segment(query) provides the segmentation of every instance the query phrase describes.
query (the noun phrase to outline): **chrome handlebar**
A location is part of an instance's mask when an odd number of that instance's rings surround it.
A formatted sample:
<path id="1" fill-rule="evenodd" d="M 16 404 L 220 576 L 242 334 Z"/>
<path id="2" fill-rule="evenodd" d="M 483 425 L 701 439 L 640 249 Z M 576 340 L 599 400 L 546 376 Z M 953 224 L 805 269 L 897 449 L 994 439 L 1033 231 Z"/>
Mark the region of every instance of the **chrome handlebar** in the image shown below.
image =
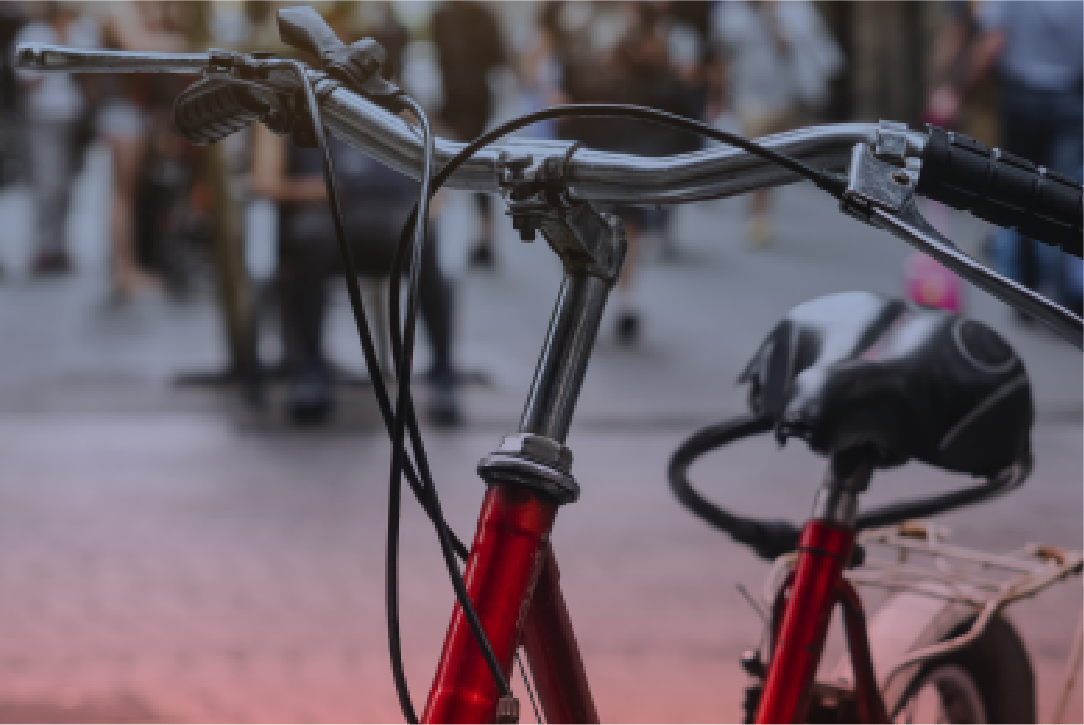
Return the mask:
<path id="1" fill-rule="evenodd" d="M 55 71 L 71 73 L 129 73 L 138 72 L 161 73 L 197 74 L 209 68 L 210 56 L 206 53 L 176 53 L 136 52 L 94 49 L 83 49 L 37 43 L 24 43 L 17 46 L 15 55 L 16 65 L 20 69 L 42 71 Z"/>
<path id="2" fill-rule="evenodd" d="M 1033 313 L 1080 349 L 1084 346 L 1084 321 L 1044 297 L 991 270 L 965 254 L 921 217 L 913 195 L 928 134 L 884 121 L 815 126 L 758 139 L 761 144 L 825 170 L 846 173 L 848 186 L 842 198 L 844 212 L 889 232 L 930 255 L 961 276 L 1016 307 Z M 798 175 L 760 157 L 738 149 L 719 146 L 692 153 L 653 158 L 582 148 L 572 142 L 510 138 L 487 146 L 461 165 L 445 184 L 454 188 L 498 193 L 509 161 L 530 173 L 557 160 L 566 186 L 574 197 L 600 202 L 631 204 L 663 204 L 724 197 L 799 181 Z M 241 58 L 253 67 L 276 68 L 281 77 L 267 89 L 282 90 L 282 79 L 307 73 L 327 126 L 339 137 L 392 168 L 418 179 L 422 174 L 423 143 L 420 131 L 402 118 L 327 76 L 292 61 L 266 60 L 220 51 L 191 54 L 149 53 L 75 49 L 41 44 L 22 44 L 16 50 L 17 67 L 30 70 L 69 72 L 155 72 L 220 75 L 252 86 L 261 82 L 234 76 L 222 59 Z M 435 138 L 436 169 L 442 166 L 463 148 L 465 144 Z"/>
<path id="3" fill-rule="evenodd" d="M 509 138 L 484 148 L 458 169 L 447 183 L 450 187 L 485 192 L 500 192 L 498 168 L 501 157 L 530 158 L 532 166 L 550 158 L 567 159 L 566 177 L 570 190 L 578 197 L 603 202 L 639 204 L 674 203 L 729 196 L 799 181 L 799 176 L 770 162 L 740 150 L 721 146 L 686 154 L 652 158 L 574 147 L 572 142 Z M 361 95 L 318 73 L 316 92 L 325 121 L 334 134 L 392 168 L 416 178 L 420 177 L 423 151 L 421 135 L 411 124 Z M 121 73 L 141 72 L 195 74 L 212 69 L 211 53 L 180 54 L 77 49 L 43 44 L 21 44 L 16 50 L 17 67 L 37 71 Z M 839 172 L 846 170 L 856 142 L 875 143 L 878 125 L 870 123 L 849 123 L 810 127 L 764 138 L 761 143 L 818 167 Z M 436 169 L 453 157 L 465 144 L 443 139 L 435 139 Z M 919 153 L 925 142 L 924 133 L 909 132 L 908 142 L 911 152 Z"/>
<path id="4" fill-rule="evenodd" d="M 566 159 L 565 178 L 571 193 L 580 198 L 603 202 L 638 204 L 673 203 L 723 197 L 800 181 L 798 175 L 771 162 L 738 149 L 721 146 L 690 153 L 655 158 L 583 148 L 573 149 L 573 142 L 512 138 L 484 147 L 456 171 L 447 184 L 459 189 L 487 192 L 499 192 L 497 171 L 502 157 L 529 158 L 533 167 L 548 158 Z M 421 165 L 422 151 L 421 138 L 410 124 L 354 92 L 338 87 L 322 95 L 318 86 L 325 121 L 336 135 L 390 166 L 417 179 Z M 846 171 L 856 142 L 875 142 L 879 125 L 870 123 L 845 123 L 805 128 L 760 139 L 762 145 L 788 154 L 813 166 L 839 172 Z M 436 169 L 451 159 L 465 144 L 438 138 L 435 143 Z M 912 132 L 914 148 L 921 150 L 924 134 Z"/>

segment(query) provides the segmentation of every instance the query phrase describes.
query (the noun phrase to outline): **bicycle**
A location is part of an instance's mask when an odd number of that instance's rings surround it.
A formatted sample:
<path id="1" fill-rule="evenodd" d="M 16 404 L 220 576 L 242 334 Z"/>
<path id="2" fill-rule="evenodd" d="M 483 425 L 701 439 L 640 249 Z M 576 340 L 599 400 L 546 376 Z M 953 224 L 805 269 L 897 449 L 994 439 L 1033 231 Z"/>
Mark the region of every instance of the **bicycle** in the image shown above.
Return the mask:
<path id="1" fill-rule="evenodd" d="M 750 383 L 751 415 L 705 428 L 683 443 L 670 460 L 669 477 L 673 492 L 690 511 L 774 564 L 764 588 L 766 645 L 742 655 L 742 668 L 758 682 L 746 690 L 746 717 L 773 723 L 803 712 L 814 722 L 1038 722 L 1031 664 L 1017 632 L 1001 614 L 1009 604 L 1082 572 L 1084 553 L 1033 544 L 1008 554 L 993 554 L 947 545 L 944 530 L 916 520 L 1001 496 L 1021 485 L 1030 472 L 1031 391 L 1023 367 L 1009 346 L 986 327 L 955 314 L 922 309 L 869 293 L 832 294 L 796 306 L 766 339 L 740 380 Z M 832 459 L 827 477 L 816 497 L 812 517 L 800 531 L 788 522 L 751 520 L 732 514 L 703 498 L 689 483 L 686 469 L 701 455 L 742 439 L 773 431 L 780 442 L 794 435 Z M 874 468 L 889 467 L 914 458 L 950 471 L 989 476 L 985 484 L 920 500 L 894 504 L 857 514 L 857 495 L 867 488 Z M 831 613 L 839 604 L 849 653 L 829 679 L 814 682 Z M 868 628 L 856 585 L 879 587 L 891 593 Z M 1062 696 L 1049 721 L 1060 722 L 1080 665 L 1079 647 L 1070 653 Z M 763 651 L 789 666 L 772 670 L 763 663 Z M 941 395 L 937 411 L 923 409 L 932 397 Z M 972 393 L 961 414 L 947 412 Z"/>
<path id="2" fill-rule="evenodd" d="M 559 506 L 576 501 L 580 487 L 571 472 L 572 454 L 564 444 L 605 303 L 624 261 L 624 239 L 619 219 L 598 209 L 600 203 L 673 203 L 726 196 L 806 179 L 839 201 L 844 212 L 909 242 L 973 283 L 1041 320 L 1079 348 L 1084 344 L 1084 326 L 1078 317 L 968 258 L 921 218 L 914 199 L 920 193 L 1082 255 L 1082 194 L 1078 183 L 939 128 L 918 132 L 896 123 L 824 125 L 752 141 L 651 109 L 603 104 L 555 107 L 515 119 L 465 145 L 433 140 L 423 109 L 381 76 L 382 50 L 369 39 L 346 47 L 309 7 L 279 10 L 279 28 L 284 42 L 319 59 L 319 71 L 299 61 L 222 51 L 182 54 L 83 51 L 52 46 L 22 46 L 16 56 L 24 67 L 65 72 L 171 72 L 203 75 L 178 98 L 174 121 L 190 141 L 210 144 L 256 121 L 323 151 L 325 179 L 347 275 L 348 292 L 379 407 L 392 440 L 386 591 L 392 671 L 406 720 L 417 721 L 404 676 L 398 642 L 397 558 L 400 487 L 404 476 L 434 525 L 458 599 L 423 716 L 425 722 L 517 722 L 520 708 L 508 685 L 514 660 L 522 645 L 546 719 L 562 722 L 598 721 L 548 539 Z M 514 227 L 527 242 L 540 232 L 563 263 L 565 274 L 519 429 L 478 465 L 488 487 L 473 544 L 469 550 L 445 523 L 410 398 L 417 263 L 424 240 L 428 199 L 443 184 L 505 195 Z M 876 679 L 860 604 L 842 572 L 866 546 L 879 542 L 911 551 L 914 526 L 901 523 L 917 509 L 928 514 L 1002 494 L 1021 483 L 1029 466 L 1025 455 L 953 462 L 957 469 L 990 475 L 990 484 L 874 513 L 881 525 L 911 526 L 858 536 L 857 500 L 875 468 L 915 456 L 914 450 L 881 451 L 865 442 L 835 451 L 812 518 L 803 529 L 731 518 L 721 528 L 745 522 L 745 537 L 779 560 L 772 661 L 748 666 L 766 680 L 757 707 L 756 721 L 793 721 L 809 715 L 852 713 L 865 722 L 888 722 L 889 710 Z M 404 230 L 389 292 L 396 405 L 380 378 L 377 356 L 342 228 L 331 160 L 326 147 L 327 129 L 392 167 L 422 180 L 418 206 Z M 567 115 L 624 116 L 694 131 L 730 146 L 657 160 L 593 151 L 577 144 L 497 139 L 529 123 Z M 830 688 L 812 682 L 830 612 L 840 600 L 851 637 L 855 685 Z M 727 428 L 726 441 L 776 427 L 789 436 L 793 432 L 762 414 Z M 1047 552 L 1060 578 L 1080 571 L 1079 554 Z M 699 437 L 680 451 L 688 461 L 722 439 Z M 401 314 L 398 279 L 407 277 L 406 315 Z M 671 466 L 672 482 L 682 471 L 679 455 Z M 1000 605 L 976 619 L 986 627 Z M 680 496 L 693 491 L 675 484 Z"/>

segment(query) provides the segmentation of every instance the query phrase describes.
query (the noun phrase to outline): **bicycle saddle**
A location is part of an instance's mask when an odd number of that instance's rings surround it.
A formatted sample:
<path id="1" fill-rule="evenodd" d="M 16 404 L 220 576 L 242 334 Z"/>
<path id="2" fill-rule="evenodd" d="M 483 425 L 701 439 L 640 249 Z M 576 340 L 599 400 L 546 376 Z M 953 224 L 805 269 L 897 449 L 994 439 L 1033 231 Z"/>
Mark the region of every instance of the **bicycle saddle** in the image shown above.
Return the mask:
<path id="1" fill-rule="evenodd" d="M 879 467 L 899 465 L 914 458 L 950 471 L 989 476 L 1029 457 L 1033 407 L 1031 386 L 1022 362 L 1008 344 L 986 325 L 948 312 L 917 307 L 898 300 L 862 291 L 823 296 L 794 307 L 767 337 L 738 380 L 750 383 L 750 405 L 754 413 L 772 420 L 780 444 L 793 435 L 805 440 L 815 452 L 827 455 L 861 446 L 873 449 Z"/>

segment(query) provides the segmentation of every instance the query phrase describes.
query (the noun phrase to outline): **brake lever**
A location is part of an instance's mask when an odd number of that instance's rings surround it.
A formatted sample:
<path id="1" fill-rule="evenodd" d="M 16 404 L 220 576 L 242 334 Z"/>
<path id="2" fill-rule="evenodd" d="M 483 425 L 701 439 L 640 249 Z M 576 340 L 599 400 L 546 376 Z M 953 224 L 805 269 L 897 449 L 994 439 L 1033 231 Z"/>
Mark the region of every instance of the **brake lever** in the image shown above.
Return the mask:
<path id="1" fill-rule="evenodd" d="M 343 43 L 319 13 L 309 6 L 279 8 L 277 15 L 277 23 L 281 38 L 286 44 L 314 55 L 318 58 L 322 69 L 329 75 L 356 92 L 396 113 L 408 107 L 403 101 L 403 91 L 380 74 L 386 63 L 386 52 L 380 44 L 371 38 L 365 38 L 349 45 Z"/>
<path id="2" fill-rule="evenodd" d="M 848 173 L 847 187 L 841 199 L 841 211 L 870 225 L 887 231 L 928 255 L 958 275 L 1017 309 L 1030 313 L 1080 350 L 1084 348 L 1084 320 L 1041 295 L 987 267 L 962 251 L 928 222 L 919 211 L 915 191 L 919 170 L 912 164 L 897 165 L 878 158 L 867 143 L 858 143 L 854 147 Z"/>

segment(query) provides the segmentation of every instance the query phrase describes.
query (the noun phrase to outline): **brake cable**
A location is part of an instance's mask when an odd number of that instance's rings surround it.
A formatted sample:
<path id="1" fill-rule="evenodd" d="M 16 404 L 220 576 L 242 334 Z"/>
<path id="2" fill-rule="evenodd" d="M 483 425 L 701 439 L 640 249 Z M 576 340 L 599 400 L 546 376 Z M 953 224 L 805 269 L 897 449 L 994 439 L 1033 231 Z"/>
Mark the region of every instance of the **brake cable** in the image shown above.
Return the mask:
<path id="1" fill-rule="evenodd" d="M 357 266 L 346 238 L 334 174 L 334 167 L 326 137 L 326 132 L 312 86 L 307 77 L 301 73 L 306 101 L 312 118 L 314 134 L 322 156 L 322 166 L 337 238 L 347 271 L 348 295 L 362 342 L 363 350 L 378 399 L 383 398 L 381 409 L 393 441 L 391 482 L 389 493 L 389 521 L 386 569 L 386 605 L 389 611 L 389 643 L 397 692 L 400 696 L 400 704 L 409 723 L 417 722 L 417 716 L 410 701 L 404 671 L 401 665 L 401 644 L 398 628 L 398 592 L 397 581 L 398 533 L 401 497 L 401 477 L 406 467 L 403 432 L 408 420 L 413 421 L 413 408 L 409 392 L 409 375 L 401 379 L 395 413 L 391 412 L 387 392 L 380 375 L 371 334 L 357 282 Z M 434 490 L 426 458 L 416 454 L 420 486 L 415 489 L 415 495 L 433 518 L 454 589 L 502 695 L 511 697 L 511 688 L 502 671 L 470 599 L 455 560 L 455 555 L 466 548 L 457 540 L 453 542 Z M 432 136 L 424 113 L 411 99 L 405 99 L 423 127 L 425 150 L 422 167 L 427 172 L 423 178 L 419 203 L 414 207 L 423 209 L 423 223 L 415 228 L 415 262 L 419 259 L 427 229 L 427 208 L 432 195 L 427 190 L 432 154 Z M 414 317 L 407 320 L 404 336 L 413 348 Z M 408 295 L 413 296 L 417 288 L 417 264 L 411 264 L 411 282 Z M 424 506 L 427 498 L 431 505 Z"/>
<path id="2" fill-rule="evenodd" d="M 422 245 L 428 235 L 418 235 L 419 202 L 412 211 L 403 227 L 393 264 L 388 292 L 392 356 L 399 383 L 399 398 L 396 410 L 396 436 L 393 440 L 393 458 L 406 462 L 404 432 L 409 434 L 422 486 L 413 488 L 415 495 L 435 525 L 456 594 L 503 697 L 511 695 L 504 673 L 489 656 L 493 651 L 480 624 L 475 628 L 472 615 L 477 616 L 464 587 L 461 594 L 459 587 L 463 579 L 445 541 L 454 537 L 442 514 L 418 427 L 409 384 L 412 374 L 414 326 L 417 315 L 416 292 Z M 598 117 L 630 117 L 695 133 L 735 146 L 773 162 L 813 182 L 836 197 L 842 194 L 845 184 L 838 175 L 815 169 L 787 155 L 731 133 L 712 128 L 703 123 L 658 110 L 621 104 L 569 104 L 540 110 L 511 120 L 480 136 L 465 146 L 432 179 L 427 190 L 431 136 L 427 122 L 422 124 L 425 144 L 423 192 L 426 201 L 439 190 L 457 168 L 482 148 L 509 133 L 542 120 L 571 116 Z M 414 712 L 407 689 L 398 636 L 397 596 L 388 595 L 388 624 L 392 655 L 393 675 L 401 705 L 408 721 L 413 721 Z M 408 245 L 412 252 L 408 275 L 407 303 L 403 336 L 399 332 L 401 279 Z M 389 506 L 389 551 L 398 547 L 398 505 L 394 510 Z M 397 590 L 396 558 L 389 553 L 388 589 Z M 396 499 L 400 486 L 396 468 L 393 464 L 392 498 Z M 424 115 L 411 100 L 411 109 L 422 122 Z M 421 229 L 427 229 L 428 214 L 423 212 Z M 457 547 L 457 553 L 465 559 L 465 551 Z"/>

